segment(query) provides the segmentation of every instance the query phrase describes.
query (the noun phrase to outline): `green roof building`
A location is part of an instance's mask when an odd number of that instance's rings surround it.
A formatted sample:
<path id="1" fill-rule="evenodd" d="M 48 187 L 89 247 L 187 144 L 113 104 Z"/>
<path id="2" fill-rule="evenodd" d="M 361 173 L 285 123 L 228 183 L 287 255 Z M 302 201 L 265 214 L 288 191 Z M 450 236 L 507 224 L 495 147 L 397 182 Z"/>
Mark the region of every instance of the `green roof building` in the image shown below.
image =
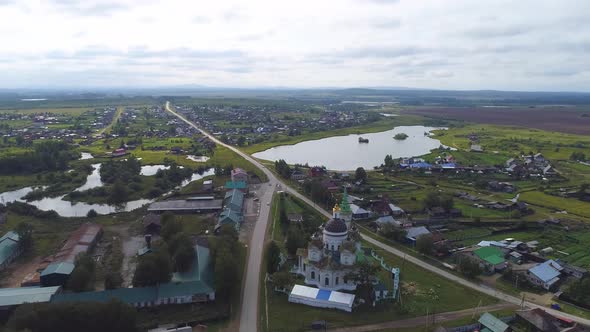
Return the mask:
<path id="1" fill-rule="evenodd" d="M 41 273 L 40 278 L 41 283 L 44 287 L 51 286 L 57 286 L 64 285 L 67 281 L 75 266 L 73 263 L 65 262 L 56 262 L 48 265 Z"/>
<path id="2" fill-rule="evenodd" d="M 488 273 L 492 273 L 498 270 L 503 270 L 506 266 L 506 261 L 504 258 L 504 252 L 497 247 L 493 246 L 489 246 L 485 247 L 482 247 L 474 251 L 474 255 L 478 257 L 481 261 L 483 263 L 484 267 Z"/>
<path id="3" fill-rule="evenodd" d="M 236 189 L 233 189 L 227 192 L 226 193 L 223 202 L 224 203 L 224 207 L 227 208 L 231 209 L 237 212 L 241 212 L 243 207 L 244 201 L 244 195 L 241 191 Z"/>
<path id="4" fill-rule="evenodd" d="M 20 238 L 18 234 L 14 231 L 10 231 L 0 238 L 0 270 L 3 269 L 11 263 L 22 251 L 19 245 Z"/>
<path id="5" fill-rule="evenodd" d="M 244 193 L 246 193 L 248 189 L 247 183 L 243 181 L 227 181 L 225 184 L 225 189 L 227 190 L 231 190 L 236 189 L 241 191 Z"/>
<path id="6" fill-rule="evenodd" d="M 36 303 L 49 302 L 52 296 L 60 290 L 59 286 L 55 287 L 30 287 L 8 288 L 0 288 L 0 309 L 10 309 L 25 303 Z"/>
<path id="7" fill-rule="evenodd" d="M 222 225 L 227 224 L 231 224 L 237 229 L 235 230 L 239 230 L 241 219 L 242 219 L 241 214 L 229 208 L 225 208 L 221 213 L 218 218 L 218 220 L 217 224 L 215 228 L 216 230 L 220 228 Z"/>

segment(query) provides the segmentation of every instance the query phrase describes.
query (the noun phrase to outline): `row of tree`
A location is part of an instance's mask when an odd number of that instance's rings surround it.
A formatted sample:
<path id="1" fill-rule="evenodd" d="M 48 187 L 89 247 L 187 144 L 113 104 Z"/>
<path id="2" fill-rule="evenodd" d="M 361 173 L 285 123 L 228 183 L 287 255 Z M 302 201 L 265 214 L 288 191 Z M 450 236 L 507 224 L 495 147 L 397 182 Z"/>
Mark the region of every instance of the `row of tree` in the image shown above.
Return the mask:
<path id="1" fill-rule="evenodd" d="M 48 171 L 66 170 L 70 161 L 75 159 L 80 155 L 76 152 L 71 150 L 71 146 L 62 141 L 45 141 L 34 144 L 33 151 L 9 157 L 3 157 L 0 161 L 0 174 L 24 174 Z"/>

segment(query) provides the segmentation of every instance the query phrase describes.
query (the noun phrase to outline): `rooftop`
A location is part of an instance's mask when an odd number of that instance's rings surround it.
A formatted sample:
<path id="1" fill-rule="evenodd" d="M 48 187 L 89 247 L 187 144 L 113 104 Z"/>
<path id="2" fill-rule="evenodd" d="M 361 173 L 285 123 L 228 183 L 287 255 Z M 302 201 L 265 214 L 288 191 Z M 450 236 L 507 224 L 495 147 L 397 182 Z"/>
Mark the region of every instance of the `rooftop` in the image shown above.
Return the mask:
<path id="1" fill-rule="evenodd" d="M 474 254 L 483 260 L 493 265 L 501 264 L 505 261 L 504 257 L 504 253 L 498 247 L 492 246 L 488 246 L 486 247 L 482 247 L 474 251 Z"/>
<path id="2" fill-rule="evenodd" d="M 549 260 L 545 262 L 537 265 L 529 270 L 529 272 L 536 276 L 539 279 L 546 283 L 551 281 L 560 275 L 563 268 L 556 262 L 552 260 Z"/>
<path id="3" fill-rule="evenodd" d="M 194 211 L 203 210 L 220 210 L 222 207 L 222 200 L 218 199 L 213 200 L 169 200 L 151 203 L 147 211 L 187 211 L 196 210 Z"/>
<path id="4" fill-rule="evenodd" d="M 11 306 L 18 305 L 26 303 L 30 303 L 49 302 L 53 294 L 57 293 L 60 287 L 56 286 L 57 287 L 30 287 L 8 288 L 0 288 L 0 306 Z"/>
<path id="5" fill-rule="evenodd" d="M 488 314 L 487 312 L 482 315 L 478 321 L 479 323 L 490 331 L 493 332 L 504 332 L 508 330 L 509 328 L 508 324 L 497 318 L 489 313 Z"/>
<path id="6" fill-rule="evenodd" d="M 18 248 L 19 235 L 15 231 L 10 231 L 0 238 L 0 264 L 2 264 L 8 260 L 14 253 Z"/>

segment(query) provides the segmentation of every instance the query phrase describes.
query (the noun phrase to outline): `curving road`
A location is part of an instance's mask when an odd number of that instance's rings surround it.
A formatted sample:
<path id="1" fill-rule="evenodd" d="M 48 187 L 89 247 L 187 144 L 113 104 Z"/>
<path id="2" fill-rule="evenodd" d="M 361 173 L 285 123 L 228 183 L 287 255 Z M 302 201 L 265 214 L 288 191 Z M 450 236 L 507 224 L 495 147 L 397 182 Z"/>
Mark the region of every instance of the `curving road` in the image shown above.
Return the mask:
<path id="1" fill-rule="evenodd" d="M 260 198 L 261 204 L 261 211 L 252 236 L 247 265 L 247 271 L 242 300 L 240 323 L 240 331 L 244 332 L 257 331 L 258 315 L 258 302 L 260 279 L 260 269 L 263 252 L 263 245 L 268 222 L 270 218 L 270 207 L 265 204 L 271 200 L 274 190 L 265 192 L 264 198 Z M 377 247 L 401 257 L 427 270 L 470 288 L 509 303 L 517 305 L 521 305 L 522 299 L 472 282 L 430 264 L 390 246 L 365 235 L 362 235 L 363 239 Z M 326 217 L 332 217 L 329 213 L 301 194 L 281 181 L 263 165 L 249 155 L 232 146 L 226 144 L 200 128 L 170 108 L 170 103 L 166 101 L 166 110 L 173 114 L 202 133 L 217 144 L 221 145 L 235 152 L 263 171 L 267 175 L 270 185 L 274 188 L 280 185 L 281 189 L 297 197 L 313 207 Z M 553 315 L 560 316 L 585 325 L 590 325 L 590 320 L 545 307 L 525 300 L 525 306 L 531 308 L 540 308 Z"/>

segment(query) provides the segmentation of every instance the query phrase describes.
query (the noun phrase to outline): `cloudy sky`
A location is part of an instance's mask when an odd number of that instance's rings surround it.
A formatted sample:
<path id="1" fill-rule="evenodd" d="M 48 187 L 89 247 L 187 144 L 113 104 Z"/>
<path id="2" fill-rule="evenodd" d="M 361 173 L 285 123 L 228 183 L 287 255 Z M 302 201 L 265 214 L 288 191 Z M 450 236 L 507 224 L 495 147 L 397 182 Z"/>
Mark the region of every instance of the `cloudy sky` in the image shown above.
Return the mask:
<path id="1" fill-rule="evenodd" d="M 240 1 L 170 0 L 105 1 L 83 0 L 0 0 L 0 88 L 39 87 L 133 87 L 177 85 L 197 85 L 235 87 L 409 87 L 451 89 L 474 89 L 590 91 L 590 1 L 586 0 L 510 0 L 299 0 L 295 1 L 257 0 Z"/>

